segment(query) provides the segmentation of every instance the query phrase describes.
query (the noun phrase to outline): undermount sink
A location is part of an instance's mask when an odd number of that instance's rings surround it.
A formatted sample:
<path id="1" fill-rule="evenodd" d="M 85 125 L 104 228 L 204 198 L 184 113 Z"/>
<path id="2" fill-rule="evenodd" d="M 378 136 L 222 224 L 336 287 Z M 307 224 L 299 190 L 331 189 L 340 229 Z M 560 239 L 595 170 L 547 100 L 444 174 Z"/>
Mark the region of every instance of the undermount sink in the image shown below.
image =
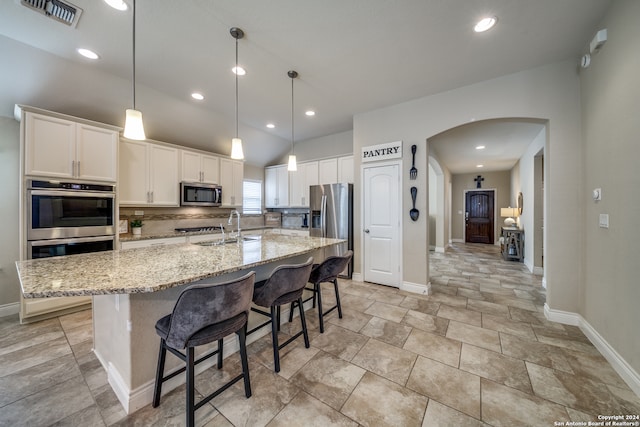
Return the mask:
<path id="1" fill-rule="evenodd" d="M 234 237 L 234 238 L 222 240 L 210 241 L 194 243 L 201 246 L 221 246 L 227 244 L 234 243 L 238 243 L 238 239 Z M 244 236 L 239 240 L 242 242 L 246 242 L 257 241 L 261 240 L 261 236 Z"/>

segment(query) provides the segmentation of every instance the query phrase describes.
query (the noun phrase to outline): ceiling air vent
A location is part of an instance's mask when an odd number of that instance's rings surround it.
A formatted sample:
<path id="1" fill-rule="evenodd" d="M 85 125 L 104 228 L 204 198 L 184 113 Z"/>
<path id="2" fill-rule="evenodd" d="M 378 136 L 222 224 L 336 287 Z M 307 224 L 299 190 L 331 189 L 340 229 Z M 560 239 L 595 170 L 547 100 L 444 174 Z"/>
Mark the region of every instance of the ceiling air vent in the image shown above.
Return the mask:
<path id="1" fill-rule="evenodd" d="M 20 3 L 25 6 L 41 13 L 48 17 L 75 28 L 82 12 L 82 10 L 68 2 L 59 0 L 20 0 Z"/>

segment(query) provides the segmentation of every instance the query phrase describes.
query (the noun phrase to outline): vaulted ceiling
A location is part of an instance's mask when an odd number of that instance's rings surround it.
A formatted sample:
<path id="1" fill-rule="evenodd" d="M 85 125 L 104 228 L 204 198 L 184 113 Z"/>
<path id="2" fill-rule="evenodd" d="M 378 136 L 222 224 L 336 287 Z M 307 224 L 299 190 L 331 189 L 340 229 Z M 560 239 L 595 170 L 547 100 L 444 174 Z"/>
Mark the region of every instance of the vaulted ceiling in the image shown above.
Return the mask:
<path id="1" fill-rule="evenodd" d="M 330 0 L 318 1 L 302 0 L 137 0 L 137 108 L 143 111 L 148 137 L 227 154 L 235 128 L 234 76 L 230 70 L 235 60 L 235 42 L 228 32 L 231 27 L 241 27 L 247 35 L 239 43 L 239 63 L 248 71 L 239 81 L 239 118 L 248 162 L 264 165 L 289 151 L 291 134 L 291 82 L 286 72 L 293 68 L 301 74 L 295 83 L 295 138 L 296 142 L 352 129 L 353 115 L 549 63 L 581 56 L 610 0 Z M 123 126 L 125 108 L 131 108 L 132 40 L 132 12 L 119 12 L 100 0 L 71 0 L 83 10 L 76 28 L 68 27 L 22 6 L 19 0 L 0 1 L 0 53 L 3 65 L 0 69 L 0 114 L 10 116 L 14 103 L 23 103 Z M 498 16 L 498 25 L 487 33 L 474 33 L 473 26 L 482 16 Z M 77 55 L 76 48 L 87 47 L 97 52 L 101 58 L 93 62 Z M 190 94 L 196 90 L 206 97 L 201 101 L 191 100 Z M 308 108 L 316 111 L 314 118 L 303 115 Z M 275 123 L 275 129 L 266 129 L 266 123 Z"/>

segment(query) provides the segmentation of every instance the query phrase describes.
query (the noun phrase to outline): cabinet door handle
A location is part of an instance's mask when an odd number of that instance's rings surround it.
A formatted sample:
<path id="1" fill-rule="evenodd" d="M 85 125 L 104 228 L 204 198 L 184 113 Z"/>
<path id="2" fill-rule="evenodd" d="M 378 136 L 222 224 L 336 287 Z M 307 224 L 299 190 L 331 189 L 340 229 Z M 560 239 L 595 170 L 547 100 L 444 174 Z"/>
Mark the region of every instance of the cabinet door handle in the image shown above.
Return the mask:
<path id="1" fill-rule="evenodd" d="M 150 203 L 151 200 L 150 195 L 150 191 L 147 191 L 147 203 Z"/>
<path id="2" fill-rule="evenodd" d="M 77 161 L 77 176 L 80 177 L 80 161 Z"/>
<path id="3" fill-rule="evenodd" d="M 151 203 L 153 203 L 154 199 L 154 191 L 152 191 L 150 192 L 151 196 Z"/>
<path id="4" fill-rule="evenodd" d="M 75 160 L 72 160 L 71 171 L 71 175 L 74 176 L 75 176 Z"/>

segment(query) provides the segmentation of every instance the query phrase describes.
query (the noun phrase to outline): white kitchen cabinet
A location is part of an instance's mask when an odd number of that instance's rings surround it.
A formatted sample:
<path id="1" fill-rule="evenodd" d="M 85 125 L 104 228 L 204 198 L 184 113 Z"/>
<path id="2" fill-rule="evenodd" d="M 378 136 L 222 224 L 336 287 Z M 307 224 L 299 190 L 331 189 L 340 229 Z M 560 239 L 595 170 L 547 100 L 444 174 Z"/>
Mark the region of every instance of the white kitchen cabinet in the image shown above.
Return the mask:
<path id="1" fill-rule="evenodd" d="M 338 171 L 338 182 L 343 183 L 354 183 L 354 160 L 353 156 L 345 156 L 337 158 L 338 164 L 337 163 Z"/>
<path id="2" fill-rule="evenodd" d="M 146 206 L 179 206 L 178 152 L 175 148 L 143 141 L 123 140 L 121 141 L 120 152 L 119 197 L 121 205 Z"/>
<path id="3" fill-rule="evenodd" d="M 218 157 L 185 150 L 181 150 L 181 180 L 188 182 L 196 182 L 216 184 L 220 183 L 219 159 Z"/>
<path id="4" fill-rule="evenodd" d="M 121 242 L 121 250 L 140 248 L 169 245 L 172 244 L 179 244 L 188 242 L 186 236 L 182 236 L 178 237 L 175 237 L 151 239 L 139 240 L 127 241 Z"/>
<path id="5" fill-rule="evenodd" d="M 289 187 L 290 191 L 289 196 L 289 205 L 292 207 L 309 207 L 309 187 L 312 185 L 317 185 L 319 181 L 318 166 L 318 161 L 302 163 L 297 165 L 298 170 L 289 173 Z"/>
<path id="6" fill-rule="evenodd" d="M 243 190 L 244 168 L 243 162 L 224 158 L 220 158 L 220 184 L 222 188 L 222 207 L 241 207 L 243 203 Z"/>
<path id="7" fill-rule="evenodd" d="M 336 157 L 331 159 L 326 159 L 318 161 L 319 169 L 319 184 L 332 184 L 338 182 L 338 161 Z"/>
<path id="8" fill-rule="evenodd" d="M 280 166 L 277 166 L 265 168 L 265 207 L 274 208 L 289 207 L 289 173 L 285 164 Z"/>
<path id="9" fill-rule="evenodd" d="M 112 182 L 116 181 L 118 137 L 118 132 L 113 129 L 103 128 L 56 117 L 30 112 L 25 112 L 25 175 Z"/>

